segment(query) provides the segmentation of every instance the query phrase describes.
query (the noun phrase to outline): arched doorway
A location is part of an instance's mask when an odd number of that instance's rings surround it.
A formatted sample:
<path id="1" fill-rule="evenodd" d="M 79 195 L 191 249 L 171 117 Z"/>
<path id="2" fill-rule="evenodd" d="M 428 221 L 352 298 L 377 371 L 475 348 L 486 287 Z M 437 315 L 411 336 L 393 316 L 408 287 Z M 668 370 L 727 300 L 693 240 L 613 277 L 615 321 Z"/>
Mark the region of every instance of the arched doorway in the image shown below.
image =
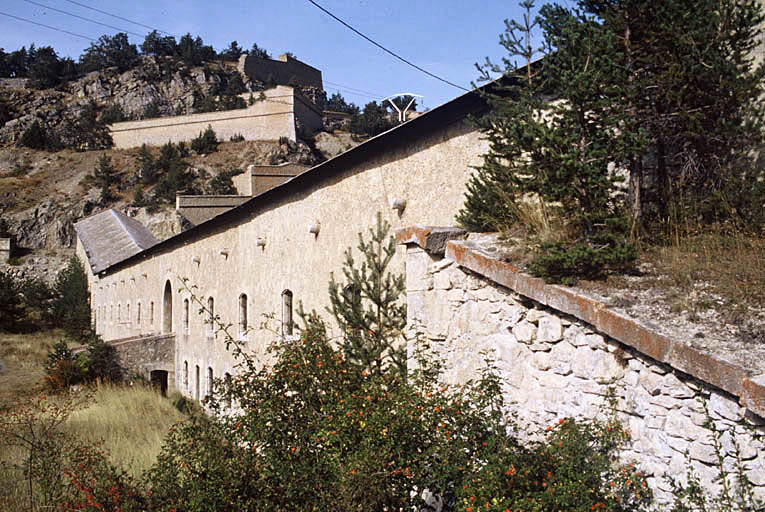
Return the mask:
<path id="1" fill-rule="evenodd" d="M 167 396 L 168 382 L 168 372 L 164 370 L 152 370 L 150 373 L 150 380 L 153 387 L 161 392 L 162 396 Z"/>
<path id="2" fill-rule="evenodd" d="M 172 318 L 172 289 L 169 279 L 165 285 L 163 297 L 163 307 L 162 330 L 163 333 L 170 333 L 173 331 Z"/>

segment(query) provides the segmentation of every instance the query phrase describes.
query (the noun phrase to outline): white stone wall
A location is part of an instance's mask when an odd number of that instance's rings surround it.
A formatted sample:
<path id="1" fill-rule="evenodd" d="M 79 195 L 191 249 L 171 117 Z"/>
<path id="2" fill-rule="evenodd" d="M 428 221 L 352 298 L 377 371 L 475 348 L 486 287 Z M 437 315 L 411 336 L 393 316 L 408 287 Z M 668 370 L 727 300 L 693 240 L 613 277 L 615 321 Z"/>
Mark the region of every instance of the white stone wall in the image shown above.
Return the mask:
<path id="1" fill-rule="evenodd" d="M 134 121 L 119 122 L 109 126 L 115 148 L 137 147 L 143 144 L 159 146 L 169 142 L 189 141 L 197 136 L 209 126 L 214 130 L 219 140 L 228 141 L 232 136 L 241 135 L 247 140 L 278 140 L 281 136 L 296 141 L 296 131 L 295 122 L 297 117 L 302 125 L 312 132 L 321 127 L 321 114 L 303 105 L 304 99 L 296 99 L 296 95 L 292 87 L 278 86 L 263 92 L 266 97 L 243 109 Z M 258 93 L 252 93 L 257 98 Z"/>
<path id="2" fill-rule="evenodd" d="M 726 470 L 733 470 L 737 450 L 748 476 L 757 487 L 759 495 L 765 497 L 765 454 L 763 440 L 765 420 L 739 406 L 735 397 L 661 364 L 594 330 L 588 325 L 574 318 L 544 307 L 486 279 L 464 270 L 448 258 L 436 258 L 412 244 L 407 251 L 407 290 L 409 327 L 430 341 L 447 363 L 445 382 L 460 383 L 478 376 L 484 360 L 483 351 L 489 351 L 496 359 L 502 382 L 507 411 L 516 414 L 522 434 L 532 438 L 541 434 L 546 426 L 563 417 L 589 418 L 602 417 L 609 408 L 607 395 L 611 389 L 615 397 L 618 417 L 630 431 L 634 442 L 621 453 L 625 461 L 634 461 L 649 477 L 649 483 L 660 500 L 667 500 L 670 489 L 667 477 L 684 477 L 690 462 L 707 490 L 717 490 L 717 456 L 711 431 L 704 425 L 710 418 L 718 430 Z"/>
<path id="3" fill-rule="evenodd" d="M 207 229 L 204 224 L 196 228 L 199 235 L 176 244 L 164 242 L 164 249 L 129 266 L 95 278 L 91 288 L 99 333 L 107 340 L 161 332 L 165 282 L 170 282 L 172 291 L 172 329 L 176 334 L 176 381 L 178 390 L 194 397 L 196 365 L 200 366 L 200 395 L 204 395 L 207 367 L 212 368 L 215 377 L 234 372 L 236 361 L 225 351 L 220 334 L 214 341 L 206 335 L 207 328 L 196 304 L 190 306 L 188 330 L 183 327 L 183 300 L 191 298 L 191 293 L 183 288 L 181 279 L 186 278 L 196 287 L 194 293 L 204 300 L 214 297 L 215 312 L 224 322 L 238 324 L 238 298 L 243 292 L 248 297 L 248 325 L 258 328 L 265 314 L 281 315 L 281 292 L 286 289 L 293 291 L 295 309 L 300 302 L 324 315 L 328 300 L 327 288 L 330 271 L 340 277 L 345 248 L 358 245 L 357 234 L 373 226 L 378 211 L 396 229 L 416 223 L 451 224 L 463 201 L 464 185 L 486 147 L 485 142 L 466 120 L 433 130 L 432 135 L 409 145 L 375 153 L 340 172 L 321 176 L 309 186 L 295 189 L 290 195 L 266 201 L 261 198 L 249 218 Z M 249 334 L 246 347 L 260 354 L 272 337 L 258 330 Z M 404 250 L 401 246 L 392 266 L 395 271 L 404 272 Z M 407 200 L 406 209 L 400 214 L 390 206 L 394 197 Z M 316 237 L 308 231 L 312 223 L 321 226 Z M 189 366 L 188 386 L 184 382 L 184 362 Z M 141 320 L 136 319 L 139 302 L 141 306 Z M 264 247 L 256 245 L 259 238 L 265 241 Z"/>

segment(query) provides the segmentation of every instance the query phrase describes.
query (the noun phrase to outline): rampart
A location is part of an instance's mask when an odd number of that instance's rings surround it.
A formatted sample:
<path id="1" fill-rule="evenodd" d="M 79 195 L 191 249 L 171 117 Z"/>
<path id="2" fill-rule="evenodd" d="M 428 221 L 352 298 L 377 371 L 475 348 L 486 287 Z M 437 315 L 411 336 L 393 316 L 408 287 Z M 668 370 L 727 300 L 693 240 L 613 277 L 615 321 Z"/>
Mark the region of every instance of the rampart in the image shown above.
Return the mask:
<path id="1" fill-rule="evenodd" d="M 257 195 L 283 183 L 289 179 L 300 174 L 306 170 L 309 166 L 302 164 L 287 162 L 277 165 L 250 165 L 245 173 L 237 175 L 232 178 L 233 183 L 239 194 L 247 196 L 253 196 Z"/>
<path id="2" fill-rule="evenodd" d="M 0 238 L 0 264 L 4 264 L 8 262 L 11 252 L 11 238 Z"/>
<path id="3" fill-rule="evenodd" d="M 263 59 L 245 54 L 240 57 L 238 67 L 239 71 L 250 79 L 259 81 L 267 84 L 312 86 L 323 90 L 322 76 L 321 71 L 285 54 L 279 56 L 275 59 Z"/>
<path id="4" fill-rule="evenodd" d="M 278 86 L 263 92 L 265 97 L 244 109 L 216 112 L 116 123 L 110 126 L 110 133 L 117 148 L 137 147 L 143 144 L 158 146 L 170 142 L 189 141 L 197 136 L 209 126 L 214 130 L 219 140 L 229 140 L 231 137 L 241 135 L 247 140 L 277 140 L 282 137 L 295 141 L 298 135 L 297 125 L 311 134 L 321 129 L 322 123 L 321 112 L 292 88 L 287 86 Z"/>
<path id="5" fill-rule="evenodd" d="M 230 209 L 240 205 L 251 198 L 247 196 L 223 195 L 178 195 L 176 198 L 176 210 L 186 219 L 194 225 L 200 224 Z"/>
<path id="6" fill-rule="evenodd" d="M 727 471 L 735 467 L 737 456 L 760 497 L 765 496 L 765 377 L 759 369 L 746 368 L 666 335 L 569 288 L 548 285 L 495 258 L 479 243 L 463 239 L 466 233 L 454 229 L 410 228 L 397 232 L 399 242 L 407 244 L 406 273 L 409 329 L 427 339 L 446 362 L 446 382 L 457 384 L 478 376 L 486 350 L 495 358 L 506 408 L 516 414 L 520 432 L 544 433 L 546 427 L 562 417 L 593 418 L 614 412 L 633 437 L 620 456 L 627 462 L 634 461 L 661 502 L 670 498 L 669 476 L 683 480 L 691 466 L 706 490 L 719 490 L 719 454 Z M 707 421 L 714 422 L 719 449 L 715 449 L 715 439 Z"/>

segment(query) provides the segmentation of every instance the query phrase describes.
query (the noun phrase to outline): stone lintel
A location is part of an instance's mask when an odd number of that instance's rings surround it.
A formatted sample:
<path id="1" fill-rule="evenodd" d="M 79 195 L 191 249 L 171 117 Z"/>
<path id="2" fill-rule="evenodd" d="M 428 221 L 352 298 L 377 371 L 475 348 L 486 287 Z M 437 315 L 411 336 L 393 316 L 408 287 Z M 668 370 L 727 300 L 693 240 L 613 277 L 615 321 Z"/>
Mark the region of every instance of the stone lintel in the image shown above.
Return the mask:
<path id="1" fill-rule="evenodd" d="M 399 243 L 414 244 L 433 254 L 444 254 L 459 265 L 544 305 L 573 316 L 591 325 L 600 331 L 648 356 L 738 397 L 741 404 L 759 416 L 765 417 L 765 375 L 754 377 L 745 368 L 700 351 L 681 342 L 674 340 L 627 316 L 611 310 L 603 303 L 566 287 L 546 284 L 542 279 L 532 277 L 521 272 L 519 268 L 488 255 L 470 241 L 454 240 L 454 238 L 465 238 L 465 233 L 460 230 L 459 236 L 445 237 L 441 228 L 415 226 L 400 230 L 395 234 Z M 439 242 L 432 241 L 433 234 L 437 234 Z M 439 243 L 447 245 L 441 253 Z"/>
<path id="2" fill-rule="evenodd" d="M 396 239 L 399 244 L 416 244 L 429 253 L 443 256 L 448 241 L 455 239 L 463 239 L 467 236 L 467 232 L 463 229 L 452 227 L 443 227 L 421 226 L 420 225 L 400 229 L 396 231 Z"/>

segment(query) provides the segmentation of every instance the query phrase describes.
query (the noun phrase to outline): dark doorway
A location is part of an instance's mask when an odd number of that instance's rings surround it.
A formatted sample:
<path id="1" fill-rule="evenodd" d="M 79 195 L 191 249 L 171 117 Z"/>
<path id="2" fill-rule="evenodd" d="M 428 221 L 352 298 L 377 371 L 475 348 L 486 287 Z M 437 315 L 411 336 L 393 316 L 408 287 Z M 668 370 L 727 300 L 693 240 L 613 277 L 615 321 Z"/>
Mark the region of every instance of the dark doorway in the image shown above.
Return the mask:
<path id="1" fill-rule="evenodd" d="M 168 382 L 168 372 L 164 370 L 154 370 L 150 372 L 150 380 L 153 387 L 159 389 L 162 395 L 163 396 L 167 396 Z"/>

